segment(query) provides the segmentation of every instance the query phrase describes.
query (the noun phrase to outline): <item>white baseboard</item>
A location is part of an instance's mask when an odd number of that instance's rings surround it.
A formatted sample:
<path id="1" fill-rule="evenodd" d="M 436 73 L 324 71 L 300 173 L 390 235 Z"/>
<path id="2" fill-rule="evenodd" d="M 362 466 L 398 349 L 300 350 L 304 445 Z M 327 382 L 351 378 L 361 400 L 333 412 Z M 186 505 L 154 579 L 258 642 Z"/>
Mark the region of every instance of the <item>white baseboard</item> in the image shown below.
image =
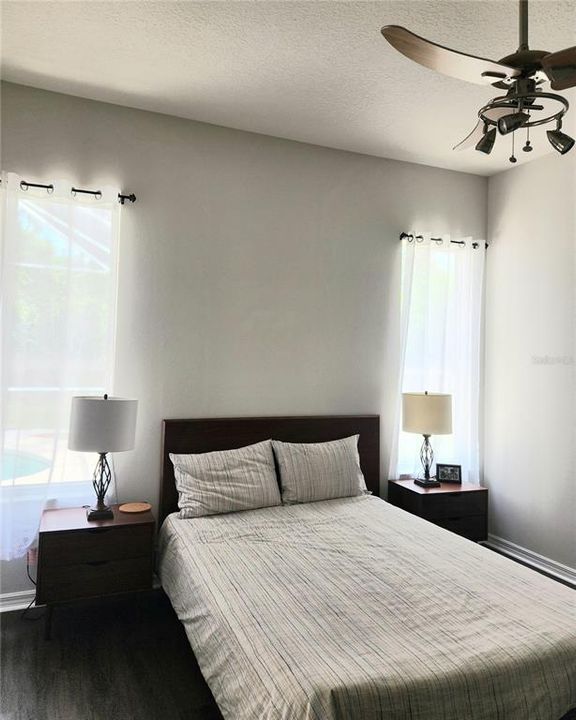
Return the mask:
<path id="1" fill-rule="evenodd" d="M 489 533 L 486 545 L 514 559 L 518 560 L 535 569 L 540 570 L 569 584 L 576 588 L 576 569 L 572 568 L 505 539 Z"/>
<path id="2" fill-rule="evenodd" d="M 35 595 L 35 589 L 0 594 L 0 613 L 5 612 L 21 610 L 25 609 L 33 599 Z"/>
<path id="3" fill-rule="evenodd" d="M 33 599 L 35 595 L 35 589 L 22 591 L 0 594 L 0 613 L 21 610 L 25 609 Z M 161 588 L 160 579 L 154 574 L 153 583 L 153 589 L 157 590 Z"/>

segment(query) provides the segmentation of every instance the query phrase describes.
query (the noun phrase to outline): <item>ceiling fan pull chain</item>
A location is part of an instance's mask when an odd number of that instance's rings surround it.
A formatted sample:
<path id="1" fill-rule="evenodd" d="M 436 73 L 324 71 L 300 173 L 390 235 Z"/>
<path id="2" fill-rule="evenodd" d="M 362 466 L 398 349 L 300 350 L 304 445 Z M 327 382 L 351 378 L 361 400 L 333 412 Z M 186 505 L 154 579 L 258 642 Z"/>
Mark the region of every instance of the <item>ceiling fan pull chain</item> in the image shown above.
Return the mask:
<path id="1" fill-rule="evenodd" d="M 526 142 L 523 148 L 524 153 L 525 152 L 531 152 L 533 149 L 531 145 L 530 138 L 530 128 L 528 125 L 527 129 L 527 133 Z"/>
<path id="2" fill-rule="evenodd" d="M 510 163 L 515 163 L 517 162 L 517 158 L 516 158 L 514 153 L 515 151 L 515 131 L 514 131 L 510 134 L 512 134 L 512 154 L 509 159 Z"/>

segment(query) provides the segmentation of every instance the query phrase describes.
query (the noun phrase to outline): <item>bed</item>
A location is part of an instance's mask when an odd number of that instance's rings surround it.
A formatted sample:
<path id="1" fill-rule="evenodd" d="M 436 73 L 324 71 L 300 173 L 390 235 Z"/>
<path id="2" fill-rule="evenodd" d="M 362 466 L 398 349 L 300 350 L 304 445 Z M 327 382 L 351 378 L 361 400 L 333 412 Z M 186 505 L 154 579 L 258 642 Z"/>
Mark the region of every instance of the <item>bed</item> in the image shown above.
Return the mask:
<path id="1" fill-rule="evenodd" d="M 355 416 L 335 418 L 277 418 L 165 421 L 164 447 L 159 568 L 162 584 L 183 624 L 202 671 L 226 720 L 345 720 L 558 720 L 576 706 L 576 594 L 566 587 L 471 542 L 394 507 L 377 497 L 379 468 L 378 417 Z M 174 514 L 176 498 L 169 452 L 192 453 L 239 447 L 271 437 L 290 442 L 317 442 L 344 437 L 358 432 L 361 466 L 372 495 L 276 507 L 184 520 Z"/>

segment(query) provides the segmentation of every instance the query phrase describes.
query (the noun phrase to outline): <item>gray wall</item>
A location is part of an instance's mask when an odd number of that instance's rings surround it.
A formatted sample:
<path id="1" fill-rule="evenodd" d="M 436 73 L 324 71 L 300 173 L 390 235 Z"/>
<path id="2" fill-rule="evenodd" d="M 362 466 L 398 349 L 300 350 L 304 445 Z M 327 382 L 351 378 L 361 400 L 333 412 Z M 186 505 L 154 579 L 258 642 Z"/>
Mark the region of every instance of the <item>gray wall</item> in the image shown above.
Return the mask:
<path id="1" fill-rule="evenodd" d="M 484 480 L 491 490 L 490 531 L 497 536 L 576 569 L 576 237 L 575 218 L 576 196 L 576 155 L 549 156 L 492 177 L 489 182 L 489 232 L 490 248 L 487 256 L 485 374 Z"/>
<path id="2" fill-rule="evenodd" d="M 385 441 L 393 416 L 390 401 L 398 357 L 399 231 L 411 228 L 486 238 L 485 221 L 487 182 L 485 178 L 322 148 L 28 88 L 5 83 L 2 94 L 2 167 L 29 178 L 48 179 L 65 176 L 86 188 L 113 181 L 139 197 L 136 205 L 125 208 L 121 241 L 117 371 L 114 392 L 140 398 L 137 450 L 116 456 L 120 499 L 158 499 L 161 418 L 266 414 L 381 413 Z M 20 562 L 6 572 L 3 592 L 27 587 Z M 387 468 L 387 446 L 384 442 L 381 467 Z"/>

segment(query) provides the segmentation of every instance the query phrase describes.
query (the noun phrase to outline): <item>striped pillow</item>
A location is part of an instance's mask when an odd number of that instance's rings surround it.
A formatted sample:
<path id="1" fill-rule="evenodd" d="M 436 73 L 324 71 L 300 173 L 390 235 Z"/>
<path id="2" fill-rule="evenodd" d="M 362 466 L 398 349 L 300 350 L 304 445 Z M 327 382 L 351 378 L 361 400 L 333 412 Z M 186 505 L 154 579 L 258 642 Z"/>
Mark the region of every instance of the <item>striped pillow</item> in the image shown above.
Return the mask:
<path id="1" fill-rule="evenodd" d="M 360 466 L 359 456 L 357 446 L 359 434 L 344 439 L 322 443 L 307 443 L 303 444 L 287 443 L 273 440 L 272 444 L 278 463 L 282 492 L 282 502 L 287 504 L 309 502 L 344 497 L 361 495 L 368 492 Z"/>
<path id="2" fill-rule="evenodd" d="M 203 454 L 170 454 L 170 458 L 174 466 L 176 485 L 179 495 L 180 518 L 191 518 L 272 506 L 282 504 L 276 476 L 271 440 L 267 441 L 233 450 L 211 452 Z"/>

